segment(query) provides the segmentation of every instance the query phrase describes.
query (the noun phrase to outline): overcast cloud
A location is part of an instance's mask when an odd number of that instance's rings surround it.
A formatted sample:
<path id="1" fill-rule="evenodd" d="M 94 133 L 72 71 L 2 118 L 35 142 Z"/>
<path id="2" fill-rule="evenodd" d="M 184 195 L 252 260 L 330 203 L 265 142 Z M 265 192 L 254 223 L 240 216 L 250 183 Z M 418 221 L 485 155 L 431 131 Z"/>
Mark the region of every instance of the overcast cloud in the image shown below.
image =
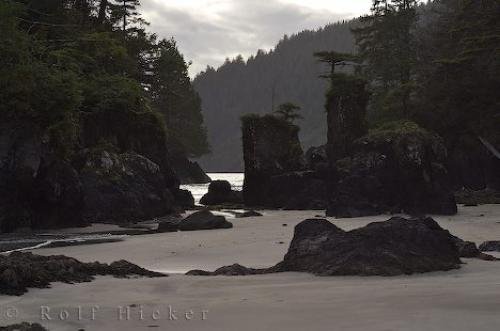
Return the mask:
<path id="1" fill-rule="evenodd" d="M 232 58 L 241 53 L 245 58 L 261 49 L 269 50 L 286 34 L 292 34 L 307 29 L 314 29 L 339 20 L 355 17 L 367 12 L 370 7 L 371 0 L 142 0 L 142 12 L 144 16 L 151 24 L 150 30 L 158 34 L 162 38 L 174 37 L 186 59 L 193 62 L 190 71 L 192 77 L 208 65 L 216 67 L 223 63 L 226 57 Z"/>

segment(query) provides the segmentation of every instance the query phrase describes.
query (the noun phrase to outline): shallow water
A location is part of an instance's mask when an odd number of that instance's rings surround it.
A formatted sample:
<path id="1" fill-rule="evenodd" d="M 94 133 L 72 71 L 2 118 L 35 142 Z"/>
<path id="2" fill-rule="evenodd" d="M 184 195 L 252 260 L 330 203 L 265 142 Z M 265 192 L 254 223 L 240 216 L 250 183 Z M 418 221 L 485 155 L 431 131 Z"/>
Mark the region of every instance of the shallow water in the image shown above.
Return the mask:
<path id="1" fill-rule="evenodd" d="M 232 186 L 233 190 L 240 191 L 243 189 L 244 173 L 208 173 L 208 176 L 213 180 L 227 180 Z M 206 194 L 208 190 L 209 183 L 205 184 L 196 184 L 182 185 L 181 189 L 189 190 L 192 193 L 195 200 L 195 204 L 199 206 L 199 202 L 205 193 Z"/>
<path id="2" fill-rule="evenodd" d="M 39 234 L 28 237 L 17 237 L 14 235 L 10 238 L 8 237 L 0 239 L 0 254 L 8 254 L 17 251 L 25 251 L 42 248 L 59 247 L 74 246 L 78 245 L 107 243 L 120 241 L 125 239 L 128 235 L 97 234 L 75 234 L 61 235 Z"/>

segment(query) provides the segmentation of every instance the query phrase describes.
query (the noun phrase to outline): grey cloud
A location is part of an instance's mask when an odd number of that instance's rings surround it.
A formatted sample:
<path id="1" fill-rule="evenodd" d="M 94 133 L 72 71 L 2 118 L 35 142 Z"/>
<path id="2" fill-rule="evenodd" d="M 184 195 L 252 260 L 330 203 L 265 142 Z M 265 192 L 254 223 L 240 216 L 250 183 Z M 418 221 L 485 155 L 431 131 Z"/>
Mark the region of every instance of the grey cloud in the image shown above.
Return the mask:
<path id="1" fill-rule="evenodd" d="M 178 42 L 180 48 L 187 60 L 194 61 L 190 71 L 192 75 L 204 69 L 206 65 L 217 66 L 221 64 L 226 57 L 233 57 L 240 53 L 246 57 L 260 49 L 268 49 L 275 45 L 284 34 L 291 34 L 306 29 L 316 28 L 328 23 L 336 21 L 343 17 L 330 12 L 315 10 L 297 5 L 284 3 L 279 0 L 258 1 L 254 0 L 233 0 L 229 10 L 221 12 L 219 16 L 209 21 L 193 12 L 181 9 L 168 5 L 168 1 L 162 1 L 143 0 L 143 15 L 152 23 L 150 29 L 156 33 L 162 38 L 174 37 Z"/>

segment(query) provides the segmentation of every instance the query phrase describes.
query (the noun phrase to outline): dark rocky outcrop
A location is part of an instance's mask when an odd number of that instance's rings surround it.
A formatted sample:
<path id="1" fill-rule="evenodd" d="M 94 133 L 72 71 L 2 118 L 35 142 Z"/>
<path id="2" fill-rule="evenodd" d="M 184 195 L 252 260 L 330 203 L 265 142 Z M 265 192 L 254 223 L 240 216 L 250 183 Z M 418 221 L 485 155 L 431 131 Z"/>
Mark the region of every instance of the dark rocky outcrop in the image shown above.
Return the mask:
<path id="1" fill-rule="evenodd" d="M 245 168 L 245 179 L 243 193 L 245 205 L 250 206 L 257 206 L 269 208 L 282 208 L 294 210 L 313 209 L 326 209 L 326 183 L 324 179 L 324 173 L 327 168 L 323 161 L 323 167 L 316 166 L 314 170 L 306 170 L 306 164 L 301 146 L 298 137 L 298 127 L 280 118 L 270 115 L 263 116 L 249 115 L 242 119 L 243 125 L 243 137 Z M 310 152 L 309 158 L 313 158 L 314 152 Z"/>
<path id="2" fill-rule="evenodd" d="M 331 85 L 326 97 L 327 127 L 328 125 L 326 150 L 329 162 L 333 162 L 346 156 L 351 152 L 353 141 L 367 133 L 367 128 L 365 118 L 369 97 L 369 93 L 366 88 L 367 82 L 355 76 L 344 74 L 334 74 L 331 78 Z"/>
<path id="3" fill-rule="evenodd" d="M 151 112 L 139 113 L 128 111 L 107 111 L 96 113 L 86 113 L 81 115 L 81 141 L 83 146 L 91 150 L 103 150 L 116 155 L 120 158 L 125 155 L 137 155 L 136 162 L 130 166 L 136 168 L 139 178 L 127 178 L 127 171 L 115 177 L 126 179 L 127 184 L 132 186 L 131 190 L 122 191 L 124 181 L 118 181 L 113 184 L 119 184 L 111 190 L 125 192 L 125 199 L 132 199 L 132 205 L 141 206 L 142 211 L 135 211 L 131 207 L 121 213 L 129 220 L 148 218 L 165 215 L 180 208 L 190 208 L 194 206 L 194 199 L 190 193 L 179 189 L 180 181 L 178 172 L 192 173 L 193 166 L 182 153 L 169 145 L 167 136 L 160 115 Z M 109 149 L 110 144 L 115 150 Z M 187 166 L 191 169 L 183 169 Z M 103 147 L 102 141 L 106 142 Z"/>
<path id="4" fill-rule="evenodd" d="M 288 252 L 278 268 L 283 271 L 305 271 L 320 275 L 383 275 L 388 276 L 454 269 L 458 268 L 460 264 L 459 253 L 450 234 L 444 230 L 433 220 L 429 218 L 414 220 L 409 220 L 401 218 L 393 218 L 387 221 L 372 223 L 365 227 L 346 232 L 325 220 L 308 220 L 303 222 L 296 227 L 294 236 Z"/>
<path id="5" fill-rule="evenodd" d="M 500 252 L 500 241 L 486 241 L 479 246 L 479 250 L 483 252 Z"/>
<path id="6" fill-rule="evenodd" d="M 133 153 L 118 154 L 106 151 L 86 151 L 83 156 L 84 162 L 80 171 L 85 199 L 84 212 L 85 219 L 91 222 L 101 221 L 116 222 L 120 223 L 148 219 L 165 215 L 175 210 L 175 198 L 164 184 L 164 179 L 159 166 L 143 156 Z"/>
<path id="7" fill-rule="evenodd" d="M 327 154 L 326 145 L 321 145 L 323 146 L 315 147 L 310 147 L 307 151 L 305 155 L 307 165 L 308 169 L 315 170 L 317 166 L 323 164 L 327 164 L 328 162 L 328 158 Z"/>
<path id="8" fill-rule="evenodd" d="M 165 277 L 166 275 L 141 268 L 124 260 L 111 263 L 109 265 L 96 262 L 92 263 L 83 263 L 73 258 L 62 256 L 43 256 L 26 253 L 16 252 L 6 256 L 0 255 L 0 294 L 11 295 L 21 295 L 27 292 L 28 288 L 48 288 L 52 282 L 76 283 L 92 281 L 96 275 L 110 275 L 121 278 L 132 276 L 157 277 Z"/>
<path id="9" fill-rule="evenodd" d="M 23 322 L 19 324 L 15 324 L 7 326 L 0 327 L 0 331 L 47 331 L 47 329 L 37 323 L 33 323 L 33 324 L 25 322 Z"/>
<path id="10" fill-rule="evenodd" d="M 82 147 L 87 148 L 93 148 L 97 146 L 101 146 L 103 141 L 110 145 L 114 146 L 119 154 L 127 152 L 133 152 L 143 156 L 159 166 L 160 171 L 163 175 L 166 188 L 177 188 L 180 182 L 170 162 L 170 154 L 168 146 L 168 139 L 161 116 L 152 112 L 146 112 L 140 113 L 118 109 L 112 110 L 88 113 L 81 113 L 80 118 L 80 139 Z"/>
<path id="11" fill-rule="evenodd" d="M 233 227 L 232 223 L 228 222 L 224 216 L 217 216 L 212 213 L 208 210 L 204 210 L 194 213 L 187 217 L 183 219 L 172 219 L 161 222 L 158 227 L 158 232 L 165 232 L 188 231 L 208 230 L 219 229 L 228 229 Z"/>
<path id="12" fill-rule="evenodd" d="M 224 229 L 228 229 L 233 227 L 232 223 L 227 221 L 224 216 L 216 216 L 207 210 L 202 210 L 191 215 L 186 218 L 180 222 L 179 227 L 179 231 L 194 231 L 201 230 Z"/>
<path id="13" fill-rule="evenodd" d="M 488 188 L 480 190 L 475 190 L 463 188 L 455 192 L 456 202 L 462 204 L 469 206 L 476 206 L 482 204 L 500 204 L 500 190 L 497 190 Z"/>
<path id="14" fill-rule="evenodd" d="M 324 219 L 313 219 L 304 221 L 296 226 L 293 240 L 283 261 L 268 269 L 251 269 L 236 265 L 221 268 L 214 272 L 208 272 L 197 270 L 187 273 L 193 275 L 244 275 L 291 271 L 298 272 L 307 272 L 323 276 L 346 275 L 355 275 L 372 276 L 376 275 L 389 276 L 437 271 L 445 271 L 459 268 L 461 263 L 459 250 L 456 244 L 456 238 L 447 231 L 443 229 L 431 218 L 414 219 L 410 220 L 396 217 L 387 221 L 373 223 L 361 228 L 346 232 Z"/>
<path id="15" fill-rule="evenodd" d="M 384 212 L 404 212 L 417 215 L 428 214 L 439 214 L 452 215 L 456 213 L 457 209 L 453 192 L 448 179 L 446 169 L 443 164 L 446 159 L 446 149 L 441 139 L 412 123 L 397 123 L 377 130 L 353 142 L 350 156 L 331 163 L 331 175 L 329 185 L 330 200 L 327 215 L 341 217 L 355 217 L 375 215 Z"/>
<path id="16" fill-rule="evenodd" d="M 495 261 L 500 260 L 495 257 L 491 255 L 483 253 L 477 246 L 474 242 L 466 241 L 459 238 L 453 236 L 454 241 L 459 253 L 460 257 L 465 258 L 475 258 L 487 261 Z"/>
<path id="17" fill-rule="evenodd" d="M 85 222 L 81 215 L 80 208 L 83 200 L 81 183 L 75 170 L 71 164 L 59 158 L 52 152 L 44 135 L 38 127 L 28 121 L 21 123 L 7 121 L 0 123 L 0 232 L 9 232 L 22 228 L 47 228 L 65 226 L 83 226 Z"/>
<path id="18" fill-rule="evenodd" d="M 304 169 L 305 165 L 303 153 L 298 136 L 299 128 L 283 119 L 270 115 L 261 116 L 255 115 L 248 115 L 242 118 L 243 143 L 243 147 L 245 166 L 245 176 L 243 194 L 245 205 L 250 206 L 268 206 L 272 195 L 271 191 L 272 187 L 271 178 L 278 175 L 293 171 L 298 171 Z"/>
<path id="19" fill-rule="evenodd" d="M 242 204 L 243 202 L 242 192 L 232 190 L 231 184 L 227 181 L 223 180 L 217 180 L 211 182 L 208 188 L 208 193 L 201 198 L 200 203 L 204 205 L 210 205 L 235 204 Z"/>
<path id="20" fill-rule="evenodd" d="M 459 253 L 460 257 L 467 258 L 474 258 L 479 256 L 481 252 L 480 251 L 477 247 L 477 246 L 474 242 L 466 241 L 456 237 L 454 237 L 454 241 Z"/>
<path id="21" fill-rule="evenodd" d="M 124 110 L 74 113 L 71 123 L 62 122 L 61 127 L 45 127 L 31 118 L 19 118 L 2 116 L 0 123 L 0 232 L 8 232 L 33 229 L 84 226 L 90 221 L 127 222 L 161 216 L 176 210 L 194 206 L 194 200 L 188 192 L 179 190 L 180 181 L 170 163 L 167 137 L 161 117 L 152 112 L 137 112 Z"/>
<path id="22" fill-rule="evenodd" d="M 270 187 L 267 205 L 276 208 L 282 208 L 288 210 L 322 210 L 326 209 L 326 201 L 327 197 L 325 180 L 319 176 L 317 172 L 313 171 L 299 171 L 295 172 L 290 172 L 280 175 L 274 176 L 270 178 Z"/>
<path id="23" fill-rule="evenodd" d="M 192 194 L 189 190 L 185 190 L 179 189 L 178 190 L 174 190 L 174 196 L 177 202 L 181 207 L 185 209 L 189 209 L 194 208 L 195 204 L 195 200 Z"/>
<path id="24" fill-rule="evenodd" d="M 173 168 L 181 183 L 182 184 L 199 184 L 210 183 L 211 179 L 203 170 L 197 162 L 189 160 L 181 151 L 177 152 L 173 151 L 170 156 L 170 162 Z"/>

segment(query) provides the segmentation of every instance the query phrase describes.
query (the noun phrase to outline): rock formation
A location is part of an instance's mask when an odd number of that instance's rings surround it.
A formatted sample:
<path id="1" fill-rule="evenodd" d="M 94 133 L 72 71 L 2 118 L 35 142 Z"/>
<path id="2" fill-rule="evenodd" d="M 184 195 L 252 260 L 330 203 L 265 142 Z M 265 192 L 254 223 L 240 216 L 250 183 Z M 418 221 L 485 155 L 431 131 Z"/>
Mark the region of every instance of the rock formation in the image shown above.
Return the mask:
<path id="1" fill-rule="evenodd" d="M 231 184 L 227 181 L 223 180 L 219 180 L 211 182 L 208 188 L 208 193 L 204 195 L 200 201 L 201 204 L 205 205 L 209 205 L 236 204 L 242 204 L 243 202 L 242 192 L 232 190 Z"/>
<path id="2" fill-rule="evenodd" d="M 181 183 L 182 184 L 199 184 L 210 183 L 211 179 L 203 170 L 198 163 L 190 160 L 183 154 L 185 153 L 178 151 L 180 152 L 172 152 L 170 156 L 170 161 L 173 168 Z"/>
<path id="3" fill-rule="evenodd" d="M 243 139 L 245 166 L 245 179 L 243 193 L 245 205 L 250 206 L 260 206 L 270 208 L 305 209 L 311 209 L 324 208 L 326 195 L 325 184 L 320 176 L 314 171 L 306 171 L 306 167 L 303 152 L 298 137 L 298 127 L 280 118 L 270 115 L 261 116 L 249 115 L 242 119 L 243 125 Z"/>
<path id="4" fill-rule="evenodd" d="M 314 147 L 310 147 L 307 151 L 305 155 L 307 167 L 309 169 L 314 170 L 319 166 L 323 166 L 327 164 L 328 162 L 328 158 L 326 149 L 326 145 L 321 145 L 323 146 Z"/>
<path id="5" fill-rule="evenodd" d="M 366 111 L 369 95 L 366 89 L 366 81 L 350 75 L 342 74 L 333 74 L 331 78 L 331 87 L 327 94 L 327 99 L 325 107 L 327 112 L 328 138 L 328 143 L 326 147 L 328 157 L 330 161 L 335 161 L 346 156 L 350 153 L 354 140 L 364 135 L 367 131 L 365 121 Z"/>
<path id="6" fill-rule="evenodd" d="M 81 206 L 83 202 L 83 195 L 82 186 L 77 173 L 70 163 L 57 157 L 49 148 L 47 140 L 37 126 L 27 121 L 22 123 L 5 121 L 0 124 L 0 232 L 8 232 L 23 228 L 33 228 L 71 226 L 78 226 L 86 224 L 81 214 Z"/>
<path id="7" fill-rule="evenodd" d="M 134 153 L 119 154 L 106 151 L 89 151 L 84 154 L 85 161 L 80 171 L 84 194 L 84 218 L 90 222 L 108 222 L 123 223 L 140 220 L 150 219 L 154 217 L 166 215 L 174 211 L 175 201 L 174 197 L 164 184 L 164 178 L 157 164 L 142 156 Z"/>
<path id="8" fill-rule="evenodd" d="M 93 221 L 125 222 L 161 216 L 181 208 L 188 208 L 194 205 L 194 200 L 189 192 L 179 190 L 180 181 L 169 160 L 169 152 L 166 133 L 161 119 L 153 112 L 138 112 L 123 110 L 78 113 L 72 127 L 68 122 L 64 129 L 45 128 L 31 119 L 1 118 L 0 127 L 0 232 L 9 232 L 25 228 L 33 229 L 83 226 Z"/>
<path id="9" fill-rule="evenodd" d="M 187 217 L 183 219 L 172 219 L 161 222 L 158 227 L 158 232 L 166 232 L 189 231 L 207 230 L 220 229 L 228 229 L 233 227 L 232 223 L 228 222 L 224 216 L 216 216 L 208 210 L 203 210 L 198 212 L 194 213 Z"/>
<path id="10" fill-rule="evenodd" d="M 48 288 L 52 282 L 76 283 L 92 281 L 96 275 L 110 275 L 121 278 L 132 276 L 157 277 L 165 277 L 166 275 L 141 268 L 124 260 L 111 263 L 109 265 L 96 262 L 90 263 L 83 263 L 73 258 L 62 256 L 41 256 L 28 253 L 15 252 L 6 256 L 0 255 L 0 294 L 13 295 L 21 295 L 27 292 L 28 288 Z"/>
<path id="11" fill-rule="evenodd" d="M 411 214 L 420 215 L 429 213 L 451 215 L 456 213 L 457 209 L 453 193 L 444 164 L 447 155 L 445 146 L 439 137 L 426 131 L 412 122 L 395 123 L 395 124 L 373 131 L 369 134 L 354 141 L 349 156 L 338 160 L 331 159 L 331 170 L 332 176 L 329 206 L 327 213 L 329 216 L 344 217 L 356 217 L 374 215 L 389 211 L 404 212 Z"/>
<path id="12" fill-rule="evenodd" d="M 400 218 L 393 218 L 384 222 L 371 223 L 365 227 L 346 232 L 325 220 L 311 220 L 305 221 L 296 227 L 294 236 L 288 252 L 279 267 L 280 271 L 306 271 L 321 275 L 383 275 L 388 276 L 454 269 L 458 268 L 460 264 L 459 253 L 449 233 L 441 228 L 435 221 L 429 218 L 416 220 L 408 220 Z"/>
<path id="13" fill-rule="evenodd" d="M 438 271 L 445 271 L 459 268 L 461 263 L 459 249 L 456 244 L 456 238 L 447 231 L 441 228 L 437 222 L 430 218 L 412 219 L 412 220 L 396 217 L 384 222 L 375 222 L 361 228 L 346 232 L 324 219 L 317 219 L 305 220 L 296 226 L 293 239 L 283 261 L 268 269 L 252 269 L 236 265 L 221 268 L 214 272 L 195 270 L 187 273 L 191 275 L 245 275 L 292 271 L 297 272 L 307 272 L 324 276 L 344 275 L 383 276 L 390 276 Z"/>

